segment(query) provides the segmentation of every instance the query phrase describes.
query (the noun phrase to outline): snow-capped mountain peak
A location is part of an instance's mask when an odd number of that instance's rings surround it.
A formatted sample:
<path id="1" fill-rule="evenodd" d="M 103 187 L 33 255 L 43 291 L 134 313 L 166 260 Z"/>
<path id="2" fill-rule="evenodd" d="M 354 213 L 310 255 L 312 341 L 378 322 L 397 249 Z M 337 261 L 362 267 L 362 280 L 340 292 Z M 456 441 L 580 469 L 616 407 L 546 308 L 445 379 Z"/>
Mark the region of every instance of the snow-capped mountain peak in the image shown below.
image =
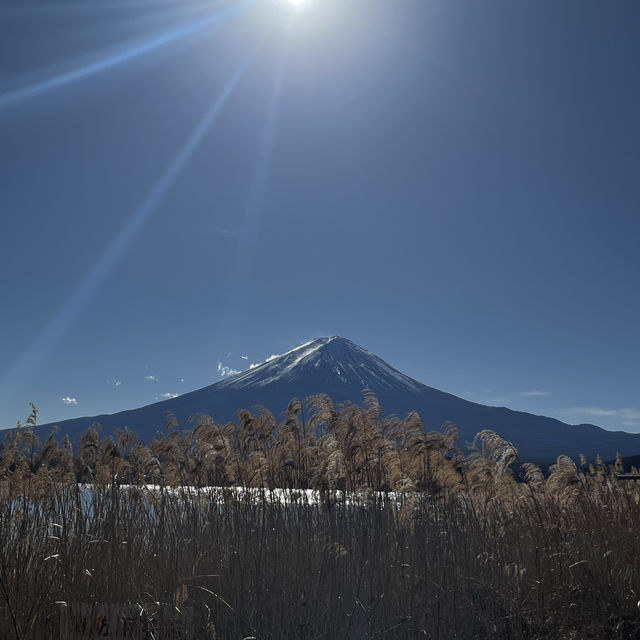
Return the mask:
<path id="1" fill-rule="evenodd" d="M 318 338 L 305 343 L 281 355 L 270 357 L 267 361 L 217 384 L 222 387 L 237 389 L 255 386 L 262 387 L 277 382 L 285 381 L 290 383 L 303 378 L 307 379 L 309 375 L 322 379 L 325 384 L 357 385 L 361 388 L 387 388 L 401 387 L 405 390 L 418 390 L 420 384 L 396 370 L 381 359 L 347 339 L 337 336 Z"/>

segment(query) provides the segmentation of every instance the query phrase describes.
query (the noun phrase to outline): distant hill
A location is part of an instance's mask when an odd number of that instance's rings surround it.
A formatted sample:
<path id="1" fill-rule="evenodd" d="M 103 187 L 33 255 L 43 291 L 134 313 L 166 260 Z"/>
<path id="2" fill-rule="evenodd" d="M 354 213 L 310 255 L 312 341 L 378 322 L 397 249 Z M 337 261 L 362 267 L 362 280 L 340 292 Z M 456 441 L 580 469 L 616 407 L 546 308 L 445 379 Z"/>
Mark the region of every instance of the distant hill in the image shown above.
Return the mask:
<path id="1" fill-rule="evenodd" d="M 459 426 L 461 443 L 470 442 L 478 431 L 487 428 L 493 429 L 515 444 L 522 460 L 549 462 L 562 453 L 577 458 L 580 452 L 593 459 L 599 453 L 603 459 L 613 459 L 619 451 L 624 456 L 640 455 L 640 435 L 617 431 L 608 431 L 591 424 L 570 425 L 555 419 L 500 407 L 477 404 L 427 386 L 399 372 L 381 359 L 347 339 L 336 336 L 316 339 L 256 367 L 201 389 L 143 407 L 112 414 L 79 418 L 38 426 L 37 431 L 45 437 L 56 423 L 60 434 L 68 433 L 74 439 L 94 422 L 102 424 L 102 434 L 110 433 L 114 428 L 127 426 L 147 441 L 164 428 L 167 411 L 174 413 L 181 427 L 189 428 L 188 418 L 194 414 L 207 413 L 220 423 L 232 420 L 238 409 L 262 406 L 271 409 L 278 418 L 293 397 L 303 398 L 312 394 L 327 393 L 336 403 L 349 401 L 359 404 L 363 401 L 363 390 L 368 387 L 378 395 L 385 416 L 392 413 L 402 417 L 414 409 L 420 413 L 426 430 L 438 429 L 447 420 Z"/>

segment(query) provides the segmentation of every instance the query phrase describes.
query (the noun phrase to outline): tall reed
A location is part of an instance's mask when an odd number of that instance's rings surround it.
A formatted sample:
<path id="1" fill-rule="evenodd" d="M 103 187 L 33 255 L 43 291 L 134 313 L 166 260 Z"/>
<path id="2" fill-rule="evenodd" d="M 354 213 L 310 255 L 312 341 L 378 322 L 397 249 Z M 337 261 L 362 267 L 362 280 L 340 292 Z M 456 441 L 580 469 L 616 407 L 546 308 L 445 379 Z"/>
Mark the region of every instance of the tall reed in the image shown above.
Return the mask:
<path id="1" fill-rule="evenodd" d="M 292 403 L 280 423 L 269 411 L 240 412 L 238 424 L 222 425 L 201 415 L 187 434 L 172 427 L 151 443 L 143 444 L 128 430 L 100 439 L 94 427 L 83 436 L 75 455 L 68 440 L 38 443 L 33 434 L 35 414 L 3 444 L 0 463 L 0 638 L 57 638 L 65 608 L 77 603 L 136 603 L 151 621 L 156 638 L 163 632 L 152 624 L 163 605 L 196 612 L 195 638 L 428 638 L 433 639 L 640 638 L 640 557 L 638 546 L 640 487 L 617 481 L 614 468 L 578 466 L 562 455 L 547 476 L 530 464 L 517 479 L 509 466 L 517 454 L 512 445 L 487 429 L 478 435 L 475 451 L 465 456 L 457 447 L 455 426 L 447 425 L 439 432 L 424 433 L 418 414 L 383 419 L 376 398 L 369 394 L 364 408 L 334 405 L 326 395 Z"/>

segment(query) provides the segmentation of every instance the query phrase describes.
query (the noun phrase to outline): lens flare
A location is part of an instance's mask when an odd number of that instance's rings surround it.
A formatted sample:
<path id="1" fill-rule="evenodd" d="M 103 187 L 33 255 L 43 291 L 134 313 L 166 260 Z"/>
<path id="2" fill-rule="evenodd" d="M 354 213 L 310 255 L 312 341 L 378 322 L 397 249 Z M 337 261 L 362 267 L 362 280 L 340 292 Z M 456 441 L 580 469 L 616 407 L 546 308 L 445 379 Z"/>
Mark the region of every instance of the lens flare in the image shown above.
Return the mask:
<path id="1" fill-rule="evenodd" d="M 137 236 L 167 195 L 175 182 L 213 125 L 247 69 L 253 55 L 251 52 L 222 88 L 215 100 L 153 187 L 92 267 L 89 269 L 70 295 L 48 321 L 38 336 L 17 362 L 0 381 L 0 395 L 2 400 L 27 379 L 40 362 L 57 346 L 78 316 L 84 311 L 111 273 L 126 250 L 130 247 Z"/>

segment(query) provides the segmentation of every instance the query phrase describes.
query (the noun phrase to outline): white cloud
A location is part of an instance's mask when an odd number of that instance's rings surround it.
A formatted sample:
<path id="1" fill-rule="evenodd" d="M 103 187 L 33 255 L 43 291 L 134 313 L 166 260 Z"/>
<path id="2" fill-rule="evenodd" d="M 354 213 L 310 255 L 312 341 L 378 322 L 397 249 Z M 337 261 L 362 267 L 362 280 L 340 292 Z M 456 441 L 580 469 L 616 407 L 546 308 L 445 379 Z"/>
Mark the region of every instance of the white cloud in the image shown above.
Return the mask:
<path id="1" fill-rule="evenodd" d="M 218 362 L 217 370 L 221 377 L 232 376 L 242 372 L 222 364 L 222 362 Z"/>
<path id="2" fill-rule="evenodd" d="M 579 416 L 593 418 L 600 418 L 607 417 L 619 419 L 626 426 L 632 426 L 625 423 L 635 423 L 640 421 L 640 409 L 631 407 L 613 409 L 604 407 L 582 407 L 576 406 L 560 410 L 562 413 L 575 416 Z"/>
<path id="3" fill-rule="evenodd" d="M 106 379 L 106 383 L 113 386 L 118 387 L 122 386 L 122 382 L 120 379 L 111 377 L 111 378 Z"/>
<path id="4" fill-rule="evenodd" d="M 280 356 L 284 354 L 273 354 L 266 358 L 264 362 L 260 362 L 254 363 L 249 364 L 249 370 L 252 370 L 262 365 L 272 361 L 277 358 L 282 357 Z M 248 359 L 248 357 L 246 356 L 240 356 L 244 359 Z"/>
<path id="5" fill-rule="evenodd" d="M 630 420 L 636 420 L 640 419 L 640 409 L 632 408 L 628 408 L 612 409 L 596 407 L 590 407 L 585 410 L 585 413 L 589 415 L 600 416 L 607 416 L 618 417 Z"/>
<path id="6" fill-rule="evenodd" d="M 145 380 L 149 381 L 156 382 L 158 381 L 158 377 L 154 375 L 146 375 L 145 378 Z"/>
<path id="7" fill-rule="evenodd" d="M 184 378 L 180 378 L 179 380 L 181 383 L 185 382 L 185 379 Z"/>
<path id="8" fill-rule="evenodd" d="M 169 392 L 165 393 L 162 393 L 160 397 L 164 399 L 170 399 L 179 397 L 180 394 L 173 392 Z"/>
<path id="9" fill-rule="evenodd" d="M 62 398 L 62 402 L 67 405 L 77 405 L 78 403 L 76 398 L 74 397 L 67 396 Z"/>
<path id="10" fill-rule="evenodd" d="M 547 397 L 551 395 L 551 392 L 543 390 L 529 390 L 527 391 L 523 391 L 518 393 L 519 396 L 532 397 Z"/>

